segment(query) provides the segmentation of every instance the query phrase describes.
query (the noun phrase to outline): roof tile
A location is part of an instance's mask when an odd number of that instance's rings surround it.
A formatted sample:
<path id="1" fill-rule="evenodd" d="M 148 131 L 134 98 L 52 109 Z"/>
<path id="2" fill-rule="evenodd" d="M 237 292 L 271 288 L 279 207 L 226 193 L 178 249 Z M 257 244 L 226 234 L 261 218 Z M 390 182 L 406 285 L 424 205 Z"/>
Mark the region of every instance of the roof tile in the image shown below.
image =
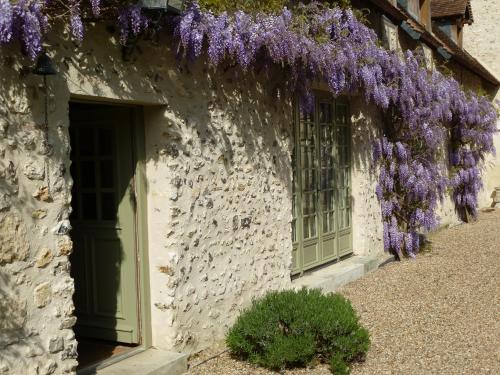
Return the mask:
<path id="1" fill-rule="evenodd" d="M 470 0 L 431 0 L 431 13 L 433 18 L 456 16 L 463 15 L 470 23 L 473 21 L 472 10 Z"/>

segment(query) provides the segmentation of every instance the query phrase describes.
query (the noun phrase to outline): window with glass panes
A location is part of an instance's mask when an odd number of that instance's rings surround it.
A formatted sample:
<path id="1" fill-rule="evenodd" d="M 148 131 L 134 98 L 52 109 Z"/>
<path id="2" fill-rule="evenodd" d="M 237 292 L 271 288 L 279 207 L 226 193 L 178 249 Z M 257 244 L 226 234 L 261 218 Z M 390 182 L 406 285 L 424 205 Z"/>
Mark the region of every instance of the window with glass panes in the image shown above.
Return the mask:
<path id="1" fill-rule="evenodd" d="M 420 20 L 420 0 L 398 0 L 398 3 L 404 8 L 414 17 L 418 20 Z"/>
<path id="2" fill-rule="evenodd" d="M 296 105 L 295 112 L 293 167 L 293 218 L 292 225 L 293 253 L 293 273 L 296 274 L 352 253 L 351 206 L 351 139 L 348 104 L 345 100 L 335 99 L 328 95 L 317 94 L 314 111 L 310 113 L 304 113 Z"/>

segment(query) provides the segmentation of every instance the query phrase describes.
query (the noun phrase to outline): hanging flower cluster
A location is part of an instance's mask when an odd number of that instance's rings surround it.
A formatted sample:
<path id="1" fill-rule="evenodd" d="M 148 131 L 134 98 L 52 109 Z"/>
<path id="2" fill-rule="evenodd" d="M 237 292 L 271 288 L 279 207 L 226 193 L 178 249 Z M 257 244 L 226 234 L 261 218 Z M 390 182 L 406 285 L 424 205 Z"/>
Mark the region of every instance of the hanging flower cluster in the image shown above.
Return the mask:
<path id="1" fill-rule="evenodd" d="M 465 94 L 456 81 L 436 71 L 430 73 L 412 52 L 407 52 L 404 59 L 378 46 L 375 33 L 355 18 L 350 10 L 325 8 L 316 3 L 296 8 L 295 15 L 286 8 L 282 13 L 274 15 L 259 14 L 254 17 L 242 12 L 217 15 L 203 11 L 195 4 L 184 14 L 177 27 L 178 37 L 186 55 L 190 58 L 199 57 L 203 52 L 203 45 L 207 43 L 208 58 L 214 66 L 229 58 L 245 70 L 262 59 L 290 69 L 295 91 L 302 96 L 303 110 L 310 110 L 313 102 L 311 89 L 313 80 L 323 80 L 335 96 L 346 93 L 363 92 L 367 102 L 372 102 L 385 111 L 388 118 L 382 140 L 374 145 L 373 159 L 380 167 L 377 195 L 381 205 L 385 248 L 398 254 L 404 251 L 412 257 L 419 249 L 419 231 L 434 229 L 438 223 L 437 209 L 448 187 L 452 187 L 454 201 L 458 212 L 476 213 L 477 196 L 481 186 L 480 167 L 486 153 L 493 152 L 493 135 L 496 130 L 496 111 L 485 98 L 478 99 L 473 93 Z M 449 176 L 447 165 L 443 163 L 450 125 L 456 145 L 452 162 L 454 175 Z"/>
<path id="2" fill-rule="evenodd" d="M 136 36 L 148 28 L 148 19 L 142 12 L 141 7 L 136 4 L 129 5 L 130 1 L 110 0 L 106 1 L 105 7 L 100 0 L 69 0 L 67 4 L 57 4 L 52 0 L 20 0 L 16 2 L 9 0 L 0 0 L 0 45 L 9 43 L 13 41 L 20 41 L 25 54 L 34 60 L 42 50 L 42 44 L 43 36 L 48 32 L 49 20 L 67 16 L 70 31 L 73 38 L 76 42 L 82 42 L 84 35 L 84 27 L 83 16 L 99 17 L 104 9 L 108 16 L 113 16 L 117 21 L 120 31 L 120 40 L 124 45 L 130 36 Z"/>
<path id="3" fill-rule="evenodd" d="M 48 19 L 44 12 L 44 4 L 37 1 L 21 0 L 17 3 L 13 4 L 8 0 L 0 0 L 0 44 L 4 44 L 9 43 L 12 39 L 21 41 L 24 50 L 31 58 L 35 58 L 41 51 L 43 33 L 48 29 Z"/>
<path id="4" fill-rule="evenodd" d="M 453 189 L 452 196 L 459 218 L 466 222 L 470 216 L 474 218 L 477 214 L 478 201 L 477 201 L 478 194 L 482 187 L 481 168 L 486 153 L 494 152 L 490 135 L 496 131 L 495 126 L 497 119 L 496 113 L 491 109 L 491 104 L 483 97 L 471 96 L 470 101 L 474 104 L 455 115 L 451 121 L 449 161 L 453 174 L 450 184 Z"/>
<path id="5" fill-rule="evenodd" d="M 373 155 L 374 161 L 379 168 L 379 181 L 376 193 L 381 205 L 385 248 L 398 254 L 404 251 L 411 256 L 419 250 L 419 231 L 433 229 L 439 221 L 436 211 L 447 190 L 451 189 L 456 209 L 462 220 L 476 213 L 478 193 L 481 187 L 481 166 L 486 154 L 494 152 L 493 135 L 496 130 L 497 113 L 490 102 L 471 93 L 465 93 L 455 80 L 436 71 L 430 72 L 423 66 L 418 54 L 407 51 L 404 58 L 379 46 L 375 32 L 356 19 L 351 10 L 327 7 L 315 2 L 294 7 L 293 11 L 286 8 L 275 14 L 237 12 L 216 14 L 202 9 L 197 2 L 192 2 L 185 12 L 175 20 L 175 34 L 179 42 L 178 52 L 191 60 L 206 55 L 213 67 L 229 60 L 245 71 L 256 65 L 279 66 L 286 70 L 286 82 L 301 99 L 302 110 L 310 112 L 313 102 L 312 82 L 325 81 L 333 95 L 364 93 L 365 101 L 373 103 L 383 110 L 387 118 L 382 139 L 374 144 Z M 20 0 L 14 4 L 7 0 L 0 0 L 0 45 L 15 40 L 21 41 L 25 52 L 33 59 L 40 52 L 42 36 L 48 27 L 45 9 L 50 0 Z M 137 35 L 148 27 L 148 19 L 137 6 L 118 4 L 114 8 L 121 31 L 121 42 L 125 43 L 130 36 Z M 97 17 L 103 10 L 99 0 L 69 0 L 70 26 L 74 38 L 79 41 L 83 39 L 82 9 Z M 449 165 L 445 163 L 448 149 Z"/>

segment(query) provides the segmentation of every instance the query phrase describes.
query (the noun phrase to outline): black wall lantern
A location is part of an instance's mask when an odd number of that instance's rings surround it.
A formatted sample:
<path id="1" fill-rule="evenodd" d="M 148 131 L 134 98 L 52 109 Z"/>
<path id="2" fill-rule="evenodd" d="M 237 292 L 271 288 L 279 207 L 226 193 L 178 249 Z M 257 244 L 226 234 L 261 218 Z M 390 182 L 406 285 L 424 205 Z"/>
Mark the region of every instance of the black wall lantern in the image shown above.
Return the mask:
<path id="1" fill-rule="evenodd" d="M 48 129 L 48 95 L 47 76 L 52 75 L 56 75 L 57 72 L 49 56 L 43 51 L 39 56 L 36 62 L 36 65 L 33 71 L 34 74 L 43 76 L 45 95 L 45 128 Z"/>
<path id="2" fill-rule="evenodd" d="M 48 55 L 44 52 L 42 52 L 42 53 L 38 58 L 36 63 L 36 67 L 34 69 L 34 74 L 39 75 L 45 76 L 49 75 L 53 75 L 57 74 L 57 72 L 53 65 L 52 61 Z"/>
<path id="3" fill-rule="evenodd" d="M 44 89 L 45 93 L 44 102 L 44 137 L 45 145 L 47 149 L 47 155 L 51 153 L 51 147 L 49 141 L 49 134 L 48 111 L 48 99 L 49 97 L 47 81 L 47 76 L 56 75 L 57 71 L 54 66 L 52 61 L 48 55 L 43 51 L 39 56 L 36 62 L 36 65 L 32 72 L 37 75 L 43 76 Z M 49 159 L 45 158 L 45 170 L 46 180 L 48 192 L 50 196 L 51 187 L 50 189 L 49 166 L 48 160 Z"/>
<path id="4" fill-rule="evenodd" d="M 183 9 L 184 4 L 184 0 L 140 0 L 140 4 L 143 9 L 152 10 L 169 11 L 175 13 L 180 13 Z"/>

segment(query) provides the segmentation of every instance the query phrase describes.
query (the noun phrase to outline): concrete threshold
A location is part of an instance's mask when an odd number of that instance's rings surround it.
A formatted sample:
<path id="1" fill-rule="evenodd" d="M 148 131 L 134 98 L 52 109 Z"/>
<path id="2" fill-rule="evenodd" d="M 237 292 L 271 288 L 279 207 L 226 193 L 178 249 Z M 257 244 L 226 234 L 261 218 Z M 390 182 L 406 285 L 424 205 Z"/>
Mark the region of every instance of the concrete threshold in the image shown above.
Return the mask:
<path id="1" fill-rule="evenodd" d="M 85 374 L 94 375 L 162 375 L 181 375 L 187 371 L 187 362 L 188 354 L 169 352 L 154 348 L 150 348 L 137 354 L 102 368 L 97 368 L 89 372 L 85 371 Z"/>
<path id="2" fill-rule="evenodd" d="M 360 278 L 366 274 L 375 270 L 393 260 L 394 256 L 386 254 L 382 256 L 353 256 L 347 259 L 323 268 L 308 273 L 292 281 L 292 285 L 294 289 L 298 290 L 304 287 L 312 289 L 321 289 L 324 293 L 334 292 L 343 286 Z"/>

